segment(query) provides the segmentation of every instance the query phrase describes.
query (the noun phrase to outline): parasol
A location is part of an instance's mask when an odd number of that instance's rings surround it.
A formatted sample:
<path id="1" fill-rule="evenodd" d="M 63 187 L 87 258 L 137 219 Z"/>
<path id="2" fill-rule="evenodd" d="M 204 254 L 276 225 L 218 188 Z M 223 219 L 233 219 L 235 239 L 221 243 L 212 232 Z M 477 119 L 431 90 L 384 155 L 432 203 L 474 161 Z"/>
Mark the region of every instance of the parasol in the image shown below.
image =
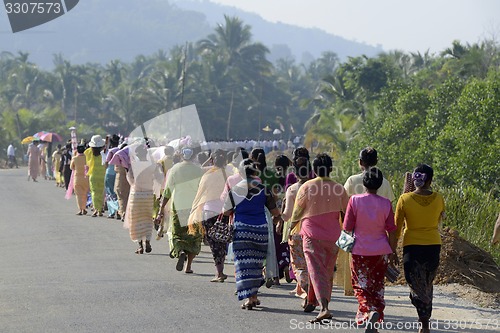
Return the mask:
<path id="1" fill-rule="evenodd" d="M 26 138 L 22 139 L 21 144 L 26 144 L 30 143 L 37 138 L 33 136 L 27 136 L 29 137 L 24 137 Z"/>
<path id="2" fill-rule="evenodd" d="M 41 131 L 39 132 L 38 132 L 32 135 L 35 136 L 33 137 L 40 139 L 41 136 L 49 132 L 44 131 Z"/>
<path id="3" fill-rule="evenodd" d="M 41 135 L 40 138 L 42 140 L 48 142 L 61 142 L 63 141 L 62 137 L 58 134 L 56 133 L 48 132 L 46 133 Z"/>

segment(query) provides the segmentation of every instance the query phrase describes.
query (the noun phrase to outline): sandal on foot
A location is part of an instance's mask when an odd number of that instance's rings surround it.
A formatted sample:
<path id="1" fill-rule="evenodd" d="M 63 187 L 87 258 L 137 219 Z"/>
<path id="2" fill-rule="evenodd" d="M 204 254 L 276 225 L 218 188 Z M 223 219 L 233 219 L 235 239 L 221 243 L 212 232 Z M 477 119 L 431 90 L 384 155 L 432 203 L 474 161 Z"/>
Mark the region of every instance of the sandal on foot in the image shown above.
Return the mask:
<path id="1" fill-rule="evenodd" d="M 317 317 L 311 320 L 309 320 L 309 323 L 318 323 L 325 324 L 325 321 L 330 321 L 332 319 L 332 315 L 330 313 L 329 315 L 322 317 Z"/>
<path id="2" fill-rule="evenodd" d="M 176 266 L 176 270 L 178 271 L 182 271 L 184 266 L 184 263 L 186 259 L 186 254 L 183 252 L 182 251 L 179 255 L 179 257 Z"/>
<path id="3" fill-rule="evenodd" d="M 190 270 L 185 270 L 185 273 L 188 274 L 192 274 L 195 272 L 193 270 L 189 269 Z"/>
<path id="4" fill-rule="evenodd" d="M 224 281 L 225 280 L 221 277 L 216 277 L 211 280 L 209 281 L 212 282 L 216 282 L 223 283 Z"/>
<path id="5" fill-rule="evenodd" d="M 252 310 L 255 305 L 253 302 L 248 301 L 241 305 L 242 310 L 243 309 Z"/>
<path id="6" fill-rule="evenodd" d="M 86 209 L 85 211 L 84 209 L 82 213 L 84 214 L 82 215 L 84 215 L 88 214 L 87 213 Z"/>
<path id="7" fill-rule="evenodd" d="M 142 243 L 142 241 L 139 242 L 139 248 L 134 252 L 137 254 L 143 254 L 144 250 Z"/>
<path id="8" fill-rule="evenodd" d="M 150 241 L 146 240 L 145 252 L 148 253 L 150 253 L 152 251 L 152 247 L 151 246 Z"/>
<path id="9" fill-rule="evenodd" d="M 271 288 L 274 283 L 273 279 L 270 278 L 266 280 L 265 284 L 266 288 Z"/>
<path id="10" fill-rule="evenodd" d="M 81 211 L 77 213 L 75 214 L 79 216 L 83 215 Z"/>
<path id="11" fill-rule="evenodd" d="M 97 211 L 93 211 L 95 212 L 90 216 L 93 217 L 97 217 L 97 213 L 98 215 Z"/>

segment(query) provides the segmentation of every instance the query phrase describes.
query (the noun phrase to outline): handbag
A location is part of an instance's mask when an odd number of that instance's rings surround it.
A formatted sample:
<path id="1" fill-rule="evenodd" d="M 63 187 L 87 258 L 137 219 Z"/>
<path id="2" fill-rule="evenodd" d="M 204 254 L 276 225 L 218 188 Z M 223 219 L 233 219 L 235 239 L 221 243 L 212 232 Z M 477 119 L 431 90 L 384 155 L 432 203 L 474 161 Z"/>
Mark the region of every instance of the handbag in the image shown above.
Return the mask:
<path id="1" fill-rule="evenodd" d="M 355 243 L 355 237 L 347 232 L 343 230 L 342 230 L 340 235 L 337 241 L 336 240 L 336 245 L 341 249 L 346 252 L 347 252 L 351 253 Z"/>
<path id="2" fill-rule="evenodd" d="M 393 283 L 396 282 L 400 274 L 400 272 L 398 268 L 393 264 L 391 264 L 393 263 L 389 264 L 386 271 L 385 276 L 389 282 Z"/>
<path id="3" fill-rule="evenodd" d="M 229 217 L 221 213 L 212 227 L 208 230 L 207 235 L 212 239 L 217 242 L 228 243 L 232 242 L 234 230 L 234 225 L 229 222 Z M 228 193 L 231 203 L 233 209 L 235 207 L 234 198 L 233 198 L 231 190 L 227 184 Z M 227 177 L 224 168 L 222 168 L 222 172 L 225 180 Z"/>
<path id="4" fill-rule="evenodd" d="M 212 239 L 217 242 L 228 243 L 232 242 L 234 228 L 233 224 L 229 223 L 229 217 L 222 214 L 220 214 L 217 219 L 213 226 L 208 230 L 208 236 Z"/>

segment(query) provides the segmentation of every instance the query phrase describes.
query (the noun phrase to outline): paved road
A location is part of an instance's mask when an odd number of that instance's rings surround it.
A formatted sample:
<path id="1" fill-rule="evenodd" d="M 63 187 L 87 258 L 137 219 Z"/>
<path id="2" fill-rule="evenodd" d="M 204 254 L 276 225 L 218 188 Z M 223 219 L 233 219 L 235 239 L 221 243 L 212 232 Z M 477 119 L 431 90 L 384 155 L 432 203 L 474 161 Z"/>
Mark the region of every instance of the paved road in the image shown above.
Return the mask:
<path id="1" fill-rule="evenodd" d="M 175 261 L 168 257 L 167 241 L 152 241 L 153 251 L 150 255 L 137 255 L 133 253 L 135 249 L 120 221 L 76 215 L 76 200 L 65 200 L 61 189 L 55 187 L 53 182 L 42 180 L 36 183 L 26 181 L 26 169 L 0 170 L 0 332 L 227 332 L 285 332 L 302 328 L 312 328 L 305 323 L 313 316 L 300 311 L 299 300 L 289 295 L 292 285 L 261 290 L 262 307 L 254 311 L 241 310 L 234 294 L 235 286 L 233 277 L 221 284 L 210 283 L 214 268 L 209 250 L 206 246 L 193 265 L 195 274 L 189 275 L 175 271 Z M 479 325 L 485 325 L 488 320 L 500 318 L 498 311 L 475 308 L 469 304 L 437 294 L 435 302 L 437 319 L 467 319 L 467 329 L 446 329 L 444 321 L 435 332 L 479 332 Z M 415 321 L 415 312 L 408 300 L 406 287 L 387 289 L 386 321 L 394 327 L 389 332 L 416 332 L 416 329 L 396 329 L 397 323 L 409 325 Z M 331 306 L 335 318 L 330 326 L 316 329 L 343 332 L 362 332 L 362 330 L 347 327 L 356 310 L 355 298 L 342 296 L 339 290 L 335 289 Z M 489 328 L 480 332 L 495 332 L 491 322 Z M 234 268 L 229 265 L 226 273 L 231 276 Z M 470 325 L 475 318 L 480 322 Z"/>

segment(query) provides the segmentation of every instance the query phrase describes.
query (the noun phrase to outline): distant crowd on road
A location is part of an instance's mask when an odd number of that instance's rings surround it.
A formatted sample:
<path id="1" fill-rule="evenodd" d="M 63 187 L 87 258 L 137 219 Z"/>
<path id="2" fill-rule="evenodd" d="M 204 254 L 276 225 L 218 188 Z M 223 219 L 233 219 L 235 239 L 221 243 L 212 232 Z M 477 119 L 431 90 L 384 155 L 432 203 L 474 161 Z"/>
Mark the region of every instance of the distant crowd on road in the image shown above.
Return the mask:
<path id="1" fill-rule="evenodd" d="M 204 243 L 210 247 L 215 265 L 215 274 L 211 282 L 222 283 L 229 277 L 223 272 L 227 259 L 234 261 L 237 298 L 242 301 L 241 308 L 250 310 L 261 305 L 262 299 L 258 298 L 259 288 L 280 285 L 283 278 L 287 283 L 296 283 L 292 294 L 300 298 L 303 312 L 319 311 L 310 323 L 320 325 L 331 320 L 332 314 L 329 308 L 334 278 L 348 294 L 354 294 L 359 304 L 354 320 L 367 332 L 377 332 L 377 324 L 383 322 L 385 305 L 384 297 L 385 279 L 397 279 L 399 259 L 403 262 L 404 276 L 410 288 L 410 299 L 417 312 L 421 332 L 430 332 L 434 279 L 438 270 L 441 245 L 439 227 L 445 215 L 445 203 L 442 195 L 432 190 L 433 168 L 423 163 L 405 176 L 405 192 L 396 200 L 391 185 L 376 166 L 378 160 L 377 151 L 371 147 L 362 148 L 359 157 L 360 174 L 351 175 L 343 186 L 330 178 L 333 167 L 332 157 L 323 153 L 311 157 L 308 150 L 291 141 L 287 143 L 278 141 L 204 142 L 195 144 L 183 138 L 170 145 L 154 147 L 149 138 L 125 141 L 117 135 L 106 136 L 94 135 L 88 142 L 82 141 L 74 148 L 70 142 L 64 147 L 60 145 L 48 158 L 36 141 L 28 147 L 29 180 L 37 181 L 39 174 L 48 175 L 39 162 L 51 157 L 56 185 L 67 189 L 67 198 L 76 197 L 77 215 L 104 216 L 121 220 L 137 247 L 135 254 L 151 253 L 153 232 L 158 240 L 167 238 L 177 270 L 192 275 L 194 260 Z M 349 250 L 338 242 L 353 239 L 354 243 Z M 397 248 L 402 237 L 402 258 L 398 258 Z"/>

